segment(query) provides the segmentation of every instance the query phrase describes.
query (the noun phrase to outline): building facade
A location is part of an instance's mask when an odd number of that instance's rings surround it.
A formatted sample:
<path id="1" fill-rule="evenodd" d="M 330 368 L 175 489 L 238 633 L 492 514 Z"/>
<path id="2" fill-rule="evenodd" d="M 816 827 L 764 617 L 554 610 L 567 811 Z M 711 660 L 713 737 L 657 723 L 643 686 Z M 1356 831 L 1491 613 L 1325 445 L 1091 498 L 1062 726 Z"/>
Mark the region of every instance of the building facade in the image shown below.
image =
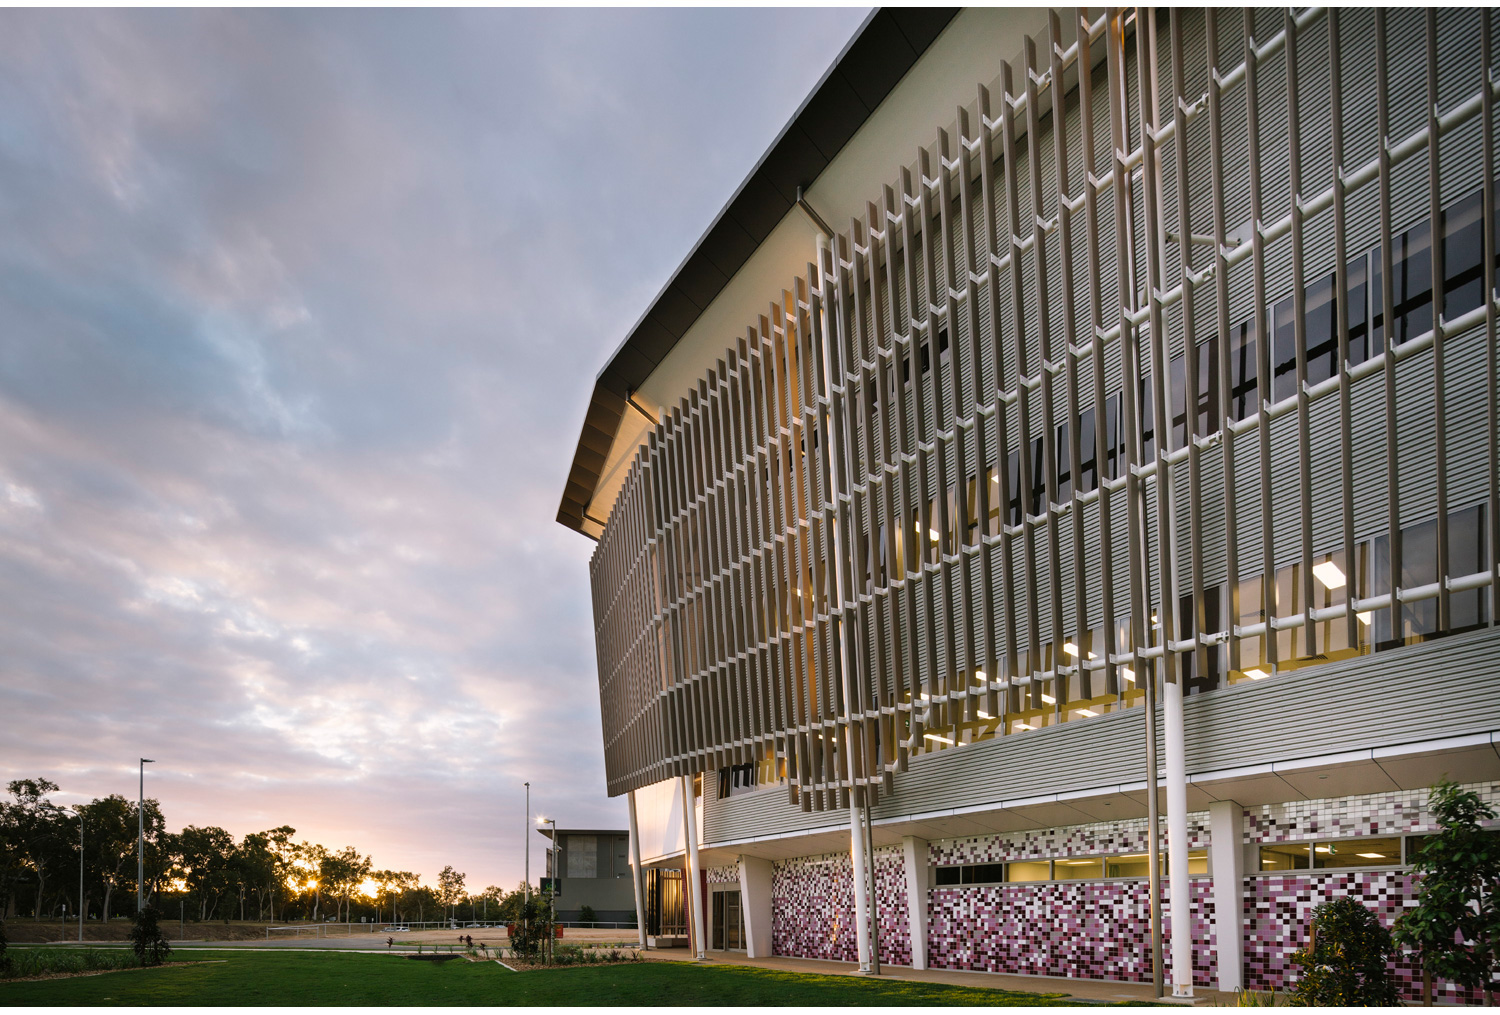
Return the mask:
<path id="1" fill-rule="evenodd" d="M 558 520 L 597 540 L 592 574 L 608 789 L 631 797 L 636 865 L 685 869 L 688 933 L 706 948 L 710 921 L 751 952 L 1146 981 L 1157 967 L 1173 988 L 1284 986 L 1316 902 L 1352 893 L 1389 921 L 1411 902 L 1411 838 L 1432 830 L 1426 789 L 1443 776 L 1500 797 L 1500 641 L 1494 598 L 1500 528 L 1497 397 L 1494 19 L 1483 11 L 1074 10 L 904 11 L 873 14 L 599 376 Z M 1156 964 L 1149 941 L 1154 895 L 1171 949 Z M 1162 834 L 1163 885 L 1149 891 L 1156 834 Z"/>
<path id="2" fill-rule="evenodd" d="M 564 923 L 635 924 L 637 917 L 627 830 L 556 829 L 554 844 L 548 848 L 546 859 L 547 876 L 556 879 L 557 893 L 554 905 L 557 919 Z M 542 828 L 541 834 L 554 839 L 553 830 Z"/>

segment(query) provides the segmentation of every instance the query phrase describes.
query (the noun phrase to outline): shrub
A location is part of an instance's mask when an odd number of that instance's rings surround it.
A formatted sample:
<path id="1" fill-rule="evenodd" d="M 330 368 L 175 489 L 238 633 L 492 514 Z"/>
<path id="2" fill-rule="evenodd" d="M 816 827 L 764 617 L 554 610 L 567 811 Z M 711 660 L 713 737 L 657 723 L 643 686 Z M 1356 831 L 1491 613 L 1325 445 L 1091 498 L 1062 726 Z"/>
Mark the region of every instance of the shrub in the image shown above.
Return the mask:
<path id="1" fill-rule="evenodd" d="M 580 908 L 579 915 L 579 922 L 586 923 L 593 923 L 597 922 L 597 916 L 594 909 L 590 905 L 585 905 Z"/>
<path id="2" fill-rule="evenodd" d="M 154 908 L 148 907 L 138 913 L 129 936 L 139 963 L 144 966 L 160 965 L 170 953 L 170 945 L 161 932 L 159 926 L 159 914 Z"/>
<path id="3" fill-rule="evenodd" d="M 1291 1004 L 1299 1006 L 1396 1006 L 1401 998 L 1387 966 L 1394 949 L 1390 933 L 1378 921 L 1374 914 L 1353 898 L 1343 897 L 1322 904 L 1314 908 L 1308 945 L 1293 955 L 1291 961 L 1306 970 L 1291 992 Z"/>
<path id="4" fill-rule="evenodd" d="M 78 973 L 133 968 L 139 964 L 131 952 L 122 949 L 74 948 L 25 948 L 12 953 L 12 962 L 0 976 L 12 978 L 20 978 L 62 973 Z"/>
<path id="5" fill-rule="evenodd" d="M 8 940 L 3 921 L 0 921 L 0 978 L 9 975 L 12 964 L 12 960 L 7 953 L 8 949 Z"/>

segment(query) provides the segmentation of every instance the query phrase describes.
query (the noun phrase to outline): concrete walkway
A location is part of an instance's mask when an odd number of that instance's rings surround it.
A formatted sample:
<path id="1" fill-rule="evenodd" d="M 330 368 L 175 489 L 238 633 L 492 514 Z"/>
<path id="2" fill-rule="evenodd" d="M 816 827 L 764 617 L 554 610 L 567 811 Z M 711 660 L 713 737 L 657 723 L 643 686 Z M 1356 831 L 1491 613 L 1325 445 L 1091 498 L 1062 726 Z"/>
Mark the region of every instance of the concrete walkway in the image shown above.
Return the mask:
<path id="1" fill-rule="evenodd" d="M 1066 994 L 1077 999 L 1103 1003 L 1149 1003 L 1154 999 L 1151 985 L 1130 982 L 946 970 L 915 970 L 908 967 L 883 964 L 880 978 L 978 988 L 1049 994 Z M 857 964 L 835 961 L 780 957 L 750 959 L 743 953 L 710 951 L 705 964 L 752 966 L 758 968 L 829 975 L 860 975 Z M 645 959 L 657 961 L 692 961 L 686 949 L 654 949 L 643 953 Z M 1232 995 L 1221 996 L 1218 991 L 1198 987 L 1199 1005 L 1224 1005 L 1234 1003 Z"/>

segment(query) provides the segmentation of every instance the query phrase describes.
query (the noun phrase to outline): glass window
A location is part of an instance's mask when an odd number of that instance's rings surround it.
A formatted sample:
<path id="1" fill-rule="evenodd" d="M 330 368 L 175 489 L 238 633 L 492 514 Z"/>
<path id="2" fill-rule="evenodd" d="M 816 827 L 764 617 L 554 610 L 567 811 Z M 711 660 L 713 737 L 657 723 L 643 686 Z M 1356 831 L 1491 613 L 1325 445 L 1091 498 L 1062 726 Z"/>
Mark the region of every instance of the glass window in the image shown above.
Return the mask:
<path id="1" fill-rule="evenodd" d="M 1449 513 L 1447 574 L 1451 577 L 1460 577 L 1485 571 L 1488 567 L 1485 534 L 1485 518 L 1483 504 Z M 1486 620 L 1486 589 L 1450 592 L 1450 628 L 1454 633 L 1481 626 Z"/>
<path id="2" fill-rule="evenodd" d="M 1090 859 L 1062 859 L 1054 861 L 1055 875 L 1056 880 L 1083 880 L 1098 879 L 1104 877 L 1104 862 L 1100 857 Z"/>
<path id="3" fill-rule="evenodd" d="M 1046 465 L 1042 438 L 1040 436 L 1032 439 L 1031 472 L 1031 493 L 1028 510 L 1031 515 L 1041 514 L 1045 505 L 1046 497 Z"/>
<path id="4" fill-rule="evenodd" d="M 983 884 L 997 884 L 1005 882 L 1005 865 L 1001 863 L 971 865 L 964 868 L 964 883 Z"/>
<path id="5" fill-rule="evenodd" d="M 1274 404 L 1296 395 L 1296 356 L 1293 297 L 1289 296 L 1275 304 L 1272 331 L 1272 383 L 1271 400 Z"/>
<path id="6" fill-rule="evenodd" d="M 1056 499 L 1059 504 L 1070 500 L 1072 495 L 1071 476 L 1071 457 L 1069 425 L 1065 422 L 1057 425 L 1055 437 L 1055 456 L 1056 462 L 1055 475 Z"/>
<path id="7" fill-rule="evenodd" d="M 1310 843 L 1280 843 L 1280 844 L 1261 846 L 1259 852 L 1261 871 L 1280 871 L 1310 869 Z"/>
<path id="8" fill-rule="evenodd" d="M 1244 322 L 1232 328 L 1229 341 L 1230 375 L 1229 411 L 1232 419 L 1241 420 L 1259 410 L 1257 343 L 1252 321 Z"/>
<path id="9" fill-rule="evenodd" d="M 1037 861 L 1013 862 L 1006 865 L 1006 881 L 1012 883 L 1026 883 L 1046 881 L 1051 880 L 1051 861 Z"/>
<path id="10" fill-rule="evenodd" d="M 1476 191 L 1443 212 L 1444 226 L 1444 317 L 1450 320 L 1481 306 L 1483 281 L 1482 191 Z"/>
<path id="11" fill-rule="evenodd" d="M 1368 359 L 1372 351 L 1369 347 L 1369 321 L 1367 303 L 1369 294 L 1368 277 L 1368 255 L 1363 255 L 1350 261 L 1346 267 L 1347 293 L 1346 299 L 1348 334 L 1348 363 L 1356 365 Z"/>
<path id="12" fill-rule="evenodd" d="M 937 564 L 941 539 L 939 511 L 937 497 L 928 499 L 927 506 L 927 529 L 923 543 L 926 548 L 926 558 L 928 563 Z"/>
<path id="13" fill-rule="evenodd" d="M 1306 373 L 1308 384 L 1314 385 L 1338 375 L 1338 363 L 1336 275 L 1330 274 L 1306 286 L 1304 302 L 1305 320 Z"/>
<path id="14" fill-rule="evenodd" d="M 949 336 L 946 328 L 941 328 L 938 334 L 939 354 L 940 358 L 946 355 L 949 349 Z"/>
<path id="15" fill-rule="evenodd" d="M 1142 464 L 1149 462 L 1155 457 L 1155 423 L 1154 400 L 1152 396 L 1153 387 L 1149 374 L 1142 376 L 1140 383 L 1139 408 L 1141 418 Z"/>
<path id="16" fill-rule="evenodd" d="M 966 491 L 964 522 L 965 530 L 963 542 L 965 546 L 972 546 L 978 543 L 980 521 L 978 499 L 978 482 L 977 477 L 970 475 L 967 480 Z"/>
<path id="17" fill-rule="evenodd" d="M 1437 539 L 1437 524 L 1435 519 L 1402 528 L 1401 534 L 1401 589 L 1412 589 L 1440 581 Z M 1438 632 L 1438 599 L 1435 597 L 1402 604 L 1402 638 L 1407 645 L 1417 643 Z"/>
<path id="18" fill-rule="evenodd" d="M 930 358 L 929 343 L 923 340 L 920 344 L 920 353 L 921 372 L 924 377 L 930 372 L 931 363 Z"/>
<path id="19" fill-rule="evenodd" d="M 1262 591 L 1262 578 L 1259 574 L 1239 579 L 1234 585 L 1234 602 L 1232 606 L 1236 626 L 1245 627 L 1256 625 L 1266 620 Z M 1270 668 L 1266 660 L 1264 634 L 1237 638 L 1238 668 L 1230 673 L 1230 683 L 1264 679 L 1270 676 Z"/>
<path id="20" fill-rule="evenodd" d="M 1020 459 L 1018 450 L 1010 450 L 1007 455 L 1007 468 L 1010 497 L 1008 507 L 1008 524 L 1012 526 L 1019 525 L 1022 519 L 1021 506 Z"/>
<path id="21" fill-rule="evenodd" d="M 1318 842 L 1313 847 L 1313 867 L 1320 869 L 1383 866 L 1397 867 L 1401 865 L 1401 842 L 1399 837 L 1362 837 L 1362 838 L 1333 842 Z"/>
<path id="22" fill-rule="evenodd" d="M 943 554 L 951 554 L 956 553 L 958 542 L 957 536 L 960 528 L 959 505 L 957 499 L 957 488 L 955 484 L 950 484 L 947 488 L 946 499 L 947 523 L 942 528 L 943 544 L 941 548 Z"/>
<path id="23" fill-rule="evenodd" d="M 987 533 L 991 536 L 997 536 L 1000 532 L 1000 506 L 998 470 L 991 464 L 986 470 L 988 490 L 989 512 Z"/>
<path id="24" fill-rule="evenodd" d="M 1079 425 L 1080 459 L 1079 480 L 1079 493 L 1088 493 L 1098 486 L 1098 453 L 1095 429 L 1095 411 L 1092 406 L 1081 410 Z"/>
<path id="25" fill-rule="evenodd" d="M 1394 319 L 1391 345 L 1399 345 L 1431 330 L 1431 283 L 1432 269 L 1430 257 L 1431 235 L 1430 223 L 1424 220 L 1393 239 L 1392 259 L 1393 275 L 1391 295 Z M 1381 255 L 1378 247 L 1372 260 L 1372 300 L 1374 324 L 1373 339 L 1377 348 L 1383 347 L 1384 337 L 1382 271 Z"/>
<path id="26" fill-rule="evenodd" d="M 1186 446 L 1186 396 L 1185 359 L 1182 355 L 1172 359 L 1169 365 L 1169 396 L 1171 407 L 1171 432 L 1169 448 L 1175 450 Z"/>
<path id="27" fill-rule="evenodd" d="M 1198 406 L 1197 435 L 1206 436 L 1220 430 L 1218 354 L 1218 337 L 1211 337 L 1199 343 L 1197 355 L 1198 365 L 1197 374 L 1198 378 L 1197 393 Z"/>
<path id="28" fill-rule="evenodd" d="M 935 881 L 938 886 L 954 886 L 962 883 L 962 874 L 963 868 L 955 866 L 941 866 L 935 868 Z"/>
<path id="29" fill-rule="evenodd" d="M 1204 626 L 1202 632 L 1196 630 L 1194 597 L 1190 595 L 1181 597 L 1179 602 L 1178 635 L 1179 640 L 1191 637 L 1198 633 L 1217 633 L 1223 627 L 1222 590 L 1220 586 L 1211 586 L 1203 589 Z M 1222 671 L 1222 645 L 1204 648 L 1204 665 L 1202 674 L 1198 672 L 1196 652 L 1178 654 L 1178 664 L 1182 675 L 1185 692 L 1191 694 L 1214 689 L 1218 684 Z"/>
<path id="30" fill-rule="evenodd" d="M 1126 461 L 1124 446 L 1123 430 L 1121 423 L 1121 396 L 1117 393 L 1107 397 L 1105 402 L 1106 458 L 1106 476 L 1110 479 L 1118 478 L 1120 469 Z"/>

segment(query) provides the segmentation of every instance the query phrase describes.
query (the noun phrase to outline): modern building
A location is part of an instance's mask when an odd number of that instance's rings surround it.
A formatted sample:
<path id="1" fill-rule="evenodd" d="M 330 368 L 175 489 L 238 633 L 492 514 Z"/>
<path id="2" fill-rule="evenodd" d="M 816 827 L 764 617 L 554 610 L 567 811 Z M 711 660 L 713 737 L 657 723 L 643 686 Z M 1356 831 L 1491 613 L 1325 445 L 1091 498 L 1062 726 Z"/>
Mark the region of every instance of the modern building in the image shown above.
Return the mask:
<path id="1" fill-rule="evenodd" d="M 555 842 L 547 849 L 546 868 L 548 877 L 557 879 L 559 891 L 555 899 L 556 919 L 564 923 L 594 922 L 613 924 L 636 924 L 637 913 L 629 848 L 629 834 L 627 830 L 556 829 L 542 828 L 539 832 Z M 584 906 L 593 911 L 592 921 L 585 921 Z"/>
<path id="2" fill-rule="evenodd" d="M 1426 790 L 1444 775 L 1500 804 L 1500 639 L 1494 600 L 1500 515 L 1495 282 L 1495 19 L 1485 10 L 881 10 L 870 17 L 599 373 L 557 519 L 598 543 L 591 565 L 608 791 L 630 796 L 636 867 L 681 890 L 694 947 L 953 968 L 1144 981 L 1161 974 L 1170 990 L 1285 986 L 1314 904 L 1352 894 L 1389 921 L 1412 901 L 1411 838 L 1432 830 Z M 1153 898 L 1160 902 L 1167 953 L 1153 958 Z M 1440 998 L 1478 1000 L 1448 983 Z"/>

